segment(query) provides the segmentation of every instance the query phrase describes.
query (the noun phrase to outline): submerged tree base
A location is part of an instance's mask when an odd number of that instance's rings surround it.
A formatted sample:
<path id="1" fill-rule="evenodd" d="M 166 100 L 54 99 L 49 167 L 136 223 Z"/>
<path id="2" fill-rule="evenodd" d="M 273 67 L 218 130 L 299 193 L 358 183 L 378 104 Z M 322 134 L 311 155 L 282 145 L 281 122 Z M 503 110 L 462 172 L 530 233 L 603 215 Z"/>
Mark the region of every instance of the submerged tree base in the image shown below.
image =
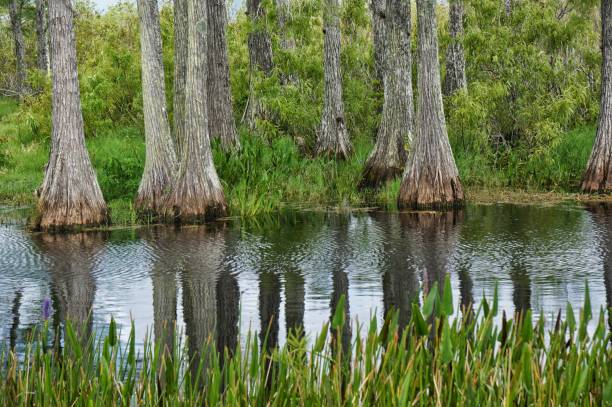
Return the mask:
<path id="1" fill-rule="evenodd" d="M 408 176 L 403 181 L 401 185 L 397 204 L 399 209 L 404 209 L 408 208 L 415 209 L 443 209 L 460 207 L 464 205 L 464 195 L 461 183 L 458 178 L 449 178 L 443 182 L 437 177 L 433 179 L 426 177 L 417 181 Z"/>
<path id="2" fill-rule="evenodd" d="M 83 204 L 76 206 L 69 207 L 59 206 L 52 207 L 39 203 L 35 213 L 30 218 L 28 222 L 28 229 L 35 231 L 39 231 L 55 233 L 72 232 L 77 232 L 84 229 L 110 225 L 110 216 L 106 206 L 100 207 L 93 207 Z"/>

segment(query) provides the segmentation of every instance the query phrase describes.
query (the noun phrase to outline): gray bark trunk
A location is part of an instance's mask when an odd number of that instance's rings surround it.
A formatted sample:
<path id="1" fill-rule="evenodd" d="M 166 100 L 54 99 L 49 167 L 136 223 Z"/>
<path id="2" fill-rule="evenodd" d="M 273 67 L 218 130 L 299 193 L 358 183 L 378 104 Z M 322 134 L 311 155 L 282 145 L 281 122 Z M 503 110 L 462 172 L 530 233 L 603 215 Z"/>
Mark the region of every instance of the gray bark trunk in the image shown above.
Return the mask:
<path id="1" fill-rule="evenodd" d="M 155 216 L 161 211 L 164 196 L 171 187 L 177 161 L 170 130 L 166 105 L 166 99 L 160 23 L 158 5 L 157 0 L 137 0 L 140 23 L 141 60 L 142 80 L 143 107 L 146 149 L 146 158 L 144 170 L 135 202 L 136 209 L 142 216 Z"/>
<path id="2" fill-rule="evenodd" d="M 172 220 L 176 223 L 199 223 L 225 215 L 227 209 L 223 189 L 214 165 L 208 131 L 208 115 L 206 90 L 207 84 L 207 38 L 208 34 L 206 5 L 197 0 L 188 0 L 188 42 L 186 100 L 186 118 L 185 139 L 182 149 L 180 166 L 171 192 L 165 204 L 165 214 L 168 221 Z"/>
<path id="3" fill-rule="evenodd" d="M 64 0 L 49 0 L 49 16 L 51 43 L 52 99 L 52 141 L 50 158 L 46 168 L 44 179 L 39 191 L 37 228 L 44 230 L 68 229 L 84 226 L 95 226 L 108 223 L 109 219 L 107 208 L 85 145 L 84 127 L 80 99 L 72 5 Z"/>
<path id="4" fill-rule="evenodd" d="M 36 24 L 37 46 L 37 68 L 47 73 L 49 64 L 48 65 L 47 38 L 47 31 L 46 16 L 47 0 L 36 0 Z"/>
<path id="5" fill-rule="evenodd" d="M 386 28 L 386 19 L 394 17 L 392 15 L 388 16 L 386 15 L 385 10 L 386 0 L 371 0 L 370 5 L 372 16 L 372 28 L 374 51 L 374 65 L 376 77 L 381 85 L 384 83 L 385 71 L 385 48 L 386 36 L 385 32 Z"/>
<path id="6" fill-rule="evenodd" d="M 295 40 L 289 36 L 287 25 L 291 18 L 291 6 L 289 0 L 276 0 L 275 3 L 277 14 L 277 18 L 280 34 L 281 36 L 280 45 L 283 51 L 290 52 L 295 49 Z M 291 72 L 281 72 L 281 80 L 283 84 L 296 83 L 298 78 Z"/>
<path id="7" fill-rule="evenodd" d="M 411 13 L 409 0 L 387 0 L 386 8 L 388 11 L 386 19 L 386 48 L 385 55 L 387 67 L 384 84 L 384 100 L 382 118 L 378 132 L 376 144 L 366 163 L 362 177 L 360 187 L 375 187 L 400 175 L 405 167 L 407 158 L 405 143 L 411 143 L 414 112 L 411 68 L 412 64 L 411 51 Z"/>
<path id="8" fill-rule="evenodd" d="M 435 0 L 417 0 L 418 20 L 418 57 L 419 61 L 416 136 L 409 157 L 400 189 L 398 204 L 400 208 L 408 207 L 417 208 L 440 208 L 461 205 L 464 198 L 461 184 L 446 129 L 441 90 L 438 55 L 438 44 L 435 14 Z"/>
<path id="9" fill-rule="evenodd" d="M 187 0 L 174 0 L 174 72 L 173 95 L 173 120 L 174 138 L 177 154 L 180 158 L 182 150 L 182 144 L 185 138 L 185 117 L 186 101 L 185 97 L 187 72 L 187 45 L 188 39 Z"/>
<path id="10" fill-rule="evenodd" d="M 207 0 L 209 33 L 208 40 L 208 98 L 209 130 L 211 138 L 219 138 L 224 149 L 240 148 L 240 144 L 235 125 L 233 113 L 227 43 L 226 39 L 227 13 L 225 0 Z"/>
<path id="11" fill-rule="evenodd" d="M 505 13 L 508 18 L 511 15 L 512 11 L 512 0 L 504 0 Z"/>
<path id="12" fill-rule="evenodd" d="M 602 0 L 601 7 L 602 31 L 602 86 L 600 114 L 596 139 L 585 174 L 582 181 L 582 190 L 591 193 L 612 191 L 612 0 Z"/>
<path id="13" fill-rule="evenodd" d="M 248 42 L 250 69 L 249 97 L 246 114 L 246 120 L 250 129 L 256 129 L 257 121 L 267 119 L 269 115 L 254 87 L 253 79 L 257 72 L 262 72 L 265 76 L 269 76 L 274 66 L 272 56 L 272 47 L 270 35 L 265 26 L 266 11 L 263 7 L 261 0 L 247 0 L 247 15 L 254 29 L 249 33 Z"/>
<path id="14" fill-rule="evenodd" d="M 463 43 L 464 27 L 463 29 L 464 9 L 463 0 L 451 0 L 449 4 L 449 31 L 451 38 L 446 57 L 446 73 L 444 87 L 444 91 L 447 96 L 451 95 L 457 91 L 467 89 L 467 83 L 465 69 L 465 57 Z"/>
<path id="15" fill-rule="evenodd" d="M 25 61 L 25 42 L 22 29 L 21 17 L 22 15 L 22 8 L 19 0 L 9 0 L 9 13 L 14 43 L 14 48 L 16 63 L 16 91 L 20 99 L 26 92 L 27 69 Z"/>
<path id="16" fill-rule="evenodd" d="M 351 151 L 351 146 L 345 120 L 344 113 L 341 69 L 340 62 L 341 42 L 340 21 L 339 17 L 340 7 L 338 0 L 325 0 L 324 7 L 324 103 L 320 130 L 317 138 L 316 149 L 316 155 L 329 155 L 341 159 L 347 158 Z"/>

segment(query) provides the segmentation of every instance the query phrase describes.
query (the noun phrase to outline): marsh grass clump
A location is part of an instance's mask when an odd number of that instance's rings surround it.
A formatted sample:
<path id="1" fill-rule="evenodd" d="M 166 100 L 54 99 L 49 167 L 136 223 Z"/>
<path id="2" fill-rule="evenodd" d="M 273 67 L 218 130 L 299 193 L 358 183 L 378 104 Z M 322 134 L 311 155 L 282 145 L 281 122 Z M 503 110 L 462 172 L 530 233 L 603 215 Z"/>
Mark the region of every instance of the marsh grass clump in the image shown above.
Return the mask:
<path id="1" fill-rule="evenodd" d="M 147 338 L 141 351 L 136 350 L 134 325 L 126 343 L 120 343 L 115 321 L 111 320 L 108 332 L 102 335 L 89 334 L 89 340 L 81 339 L 85 331 L 65 323 L 63 346 L 47 346 L 51 335 L 46 326 L 31 337 L 21 354 L 8 350 L 0 354 L 0 405 L 219 405 L 414 405 L 605 405 L 612 399 L 612 337 L 606 323 L 606 313 L 602 308 L 598 320 L 590 324 L 593 317 L 588 291 L 578 317 L 569 303 L 563 318 L 560 311 L 552 327 L 547 325 L 544 316 L 535 321 L 531 311 L 509 319 L 504 312 L 500 318 L 496 289 L 492 302 L 485 299 L 473 309 L 454 310 L 449 277 L 442 291 L 434 284 L 421 305 L 413 304 L 408 325 L 400 326 L 397 312 L 390 313 L 379 328 L 375 318 L 371 320 L 367 331 L 357 328 L 348 349 L 337 339 L 351 322 L 346 319 L 343 300 L 339 301 L 332 318 L 314 338 L 298 332 L 289 336 L 285 345 L 271 350 L 250 332 L 238 348 L 219 351 L 211 341 L 197 348 L 200 352 L 188 352 L 189 340 L 183 343 L 181 334 L 176 334 L 169 344 L 156 343 Z"/>

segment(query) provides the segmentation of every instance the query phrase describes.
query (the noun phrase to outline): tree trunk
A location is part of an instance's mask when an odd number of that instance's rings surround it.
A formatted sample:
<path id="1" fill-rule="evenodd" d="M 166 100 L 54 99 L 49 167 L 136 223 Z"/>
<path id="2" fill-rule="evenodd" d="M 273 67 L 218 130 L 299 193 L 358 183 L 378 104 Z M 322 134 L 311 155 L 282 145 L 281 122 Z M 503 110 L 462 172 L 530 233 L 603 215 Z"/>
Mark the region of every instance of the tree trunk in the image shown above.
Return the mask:
<path id="1" fill-rule="evenodd" d="M 181 156 L 183 142 L 185 139 L 185 117 L 186 101 L 185 97 L 187 72 L 187 45 L 188 39 L 187 0 L 174 0 L 174 72 L 173 95 L 173 118 L 174 138 L 177 156 Z"/>
<path id="2" fill-rule="evenodd" d="M 136 209 L 142 216 L 155 216 L 161 211 L 164 196 L 171 187 L 177 161 L 170 130 L 166 106 L 166 99 L 160 23 L 158 5 L 157 0 L 137 0 L 138 11 L 140 19 L 141 62 L 144 123 L 146 146 L 146 160 L 143 174 L 135 202 Z"/>
<path id="3" fill-rule="evenodd" d="M 108 223 L 109 219 L 107 208 L 85 145 L 84 127 L 80 100 L 72 6 L 67 0 L 50 0 L 49 5 L 49 14 L 51 46 L 52 96 L 52 141 L 50 158 L 46 168 L 44 179 L 39 194 L 37 228 L 44 230 L 69 229 L 84 226 L 95 226 Z"/>
<path id="4" fill-rule="evenodd" d="M 277 14 L 278 27 L 281 36 L 280 43 L 281 49 L 286 52 L 290 52 L 295 49 L 295 41 L 289 37 L 287 30 L 288 29 L 287 24 L 291 18 L 291 6 L 289 0 L 276 0 L 275 3 Z M 283 72 L 281 74 L 281 80 L 283 84 L 296 83 L 297 79 L 293 73 Z"/>
<path id="5" fill-rule="evenodd" d="M 225 151 L 235 147 L 239 148 L 240 144 L 235 125 L 233 113 L 227 43 L 226 40 L 227 12 L 224 0 L 207 0 L 209 34 L 208 39 L 208 66 L 209 70 L 207 83 L 208 97 L 209 130 L 211 138 L 219 138 Z"/>
<path id="6" fill-rule="evenodd" d="M 37 66 L 41 71 L 48 72 L 48 63 L 47 40 L 46 14 L 47 2 L 46 0 L 36 0 L 36 24 L 37 46 Z"/>
<path id="7" fill-rule="evenodd" d="M 417 0 L 419 40 L 418 38 L 419 61 L 416 136 L 409 158 L 400 189 L 398 204 L 400 208 L 408 207 L 417 208 L 440 208 L 461 205 L 464 198 L 461 183 L 448 138 L 444 115 L 440 81 L 438 54 L 438 44 L 435 14 L 435 0 Z"/>
<path id="8" fill-rule="evenodd" d="M 612 192 L 612 0 L 602 0 L 601 5 L 602 33 L 602 81 L 601 108 L 596 139 L 585 174 L 582 181 L 582 190 L 589 193 L 606 192 Z"/>
<path id="9" fill-rule="evenodd" d="M 21 20 L 22 12 L 22 8 L 19 0 L 9 0 L 9 11 L 11 26 L 14 42 L 14 47 L 16 63 L 16 92 L 21 99 L 26 93 L 26 85 L 27 75 L 25 59 L 25 42 L 23 34 Z"/>
<path id="10" fill-rule="evenodd" d="M 265 120 L 269 115 L 256 92 L 253 81 L 256 74 L 260 71 L 266 76 L 270 75 L 273 68 L 272 48 L 270 35 L 265 26 L 266 11 L 263 7 L 261 0 L 247 0 L 247 15 L 253 28 L 248 37 L 248 43 L 250 67 L 249 99 L 247 107 L 246 117 L 247 123 L 250 129 L 255 129 L 258 120 Z"/>
<path id="11" fill-rule="evenodd" d="M 329 155 L 341 159 L 347 158 L 351 150 L 351 146 L 345 120 L 342 96 L 342 81 L 340 61 L 341 41 L 339 14 L 340 8 L 338 0 L 325 0 L 324 7 L 324 104 L 320 131 L 317 138 L 316 155 Z"/>
<path id="12" fill-rule="evenodd" d="M 387 18 L 385 11 L 385 4 L 386 0 L 371 0 L 370 5 L 372 16 L 372 28 L 374 51 L 374 65 L 376 77 L 381 85 L 384 83 L 385 71 L 385 51 L 386 33 L 385 35 L 386 26 L 385 22 Z M 390 17 L 393 18 L 392 14 Z"/>
<path id="13" fill-rule="evenodd" d="M 226 214 L 226 203 L 223 189 L 214 165 L 208 132 L 207 101 L 206 89 L 207 85 L 207 37 L 208 33 L 206 5 L 197 0 L 188 0 L 188 44 L 186 98 L 186 118 L 185 139 L 182 149 L 180 166 L 171 192 L 165 204 L 166 220 L 172 220 L 176 223 L 200 223 Z"/>
<path id="14" fill-rule="evenodd" d="M 506 17 L 508 17 L 511 15 L 512 11 L 512 0 L 504 0 L 504 4 Z"/>
<path id="15" fill-rule="evenodd" d="M 404 146 L 406 142 L 410 143 L 412 138 L 412 127 L 414 112 L 413 108 L 411 43 L 410 39 L 411 31 L 410 0 L 387 0 L 386 8 L 388 12 L 386 19 L 386 46 L 385 55 L 387 67 L 384 84 L 384 101 L 382 119 L 378 132 L 376 144 L 366 163 L 363 173 L 360 187 L 376 187 L 387 181 L 392 179 L 401 174 L 406 164 L 407 154 Z"/>
<path id="16" fill-rule="evenodd" d="M 449 4 L 449 31 L 451 38 L 446 57 L 446 73 L 444 87 L 445 95 L 449 96 L 457 91 L 467 89 L 467 83 L 465 69 L 465 58 L 463 44 L 464 27 L 463 29 L 464 9 L 463 0 L 451 0 Z"/>

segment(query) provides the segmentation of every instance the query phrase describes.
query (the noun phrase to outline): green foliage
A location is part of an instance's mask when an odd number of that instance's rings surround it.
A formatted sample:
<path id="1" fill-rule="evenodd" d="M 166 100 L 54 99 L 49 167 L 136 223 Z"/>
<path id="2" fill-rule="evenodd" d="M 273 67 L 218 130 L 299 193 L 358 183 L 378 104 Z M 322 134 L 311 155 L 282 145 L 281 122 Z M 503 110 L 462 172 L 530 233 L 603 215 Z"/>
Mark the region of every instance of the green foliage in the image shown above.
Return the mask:
<path id="1" fill-rule="evenodd" d="M 445 99 L 447 123 L 454 154 L 465 187 L 576 191 L 593 143 L 600 82 L 599 19 L 595 0 L 546 0 L 538 2 L 516 2 L 511 18 L 506 17 L 498 0 L 470 0 L 466 2 L 465 46 L 469 90 Z M 272 0 L 263 2 L 268 16 L 254 28 L 243 11 L 228 26 L 230 73 L 236 123 L 241 124 L 251 85 L 270 114 L 252 133 L 239 126 L 244 150 L 228 155 L 215 146 L 214 157 L 233 215 L 249 215 L 274 211 L 286 205 L 339 206 L 373 204 L 394 208 L 400 181 L 394 180 L 375 192 L 358 192 L 356 187 L 380 120 L 382 93 L 374 74 L 370 17 L 366 2 L 359 0 L 343 0 L 341 12 L 342 45 L 341 64 L 347 127 L 356 151 L 345 163 L 310 157 L 320 122 L 323 93 L 322 0 L 291 0 L 291 16 L 281 32 Z M 121 210 L 128 210 L 137 189 L 144 162 L 143 128 L 138 19 L 134 5 L 122 3 L 103 13 L 96 12 L 90 3 L 77 2 L 76 33 L 82 106 L 88 146 L 106 199 Z M 32 192 L 41 182 L 51 131 L 51 99 L 49 78 L 33 69 L 29 72 L 30 87 L 41 91 L 23 101 L 15 114 L 4 114 L 0 121 L 0 200 L 16 203 L 32 203 Z M 275 68 L 269 78 L 260 73 L 250 76 L 247 43 L 250 30 L 266 29 L 271 35 Z M 163 3 L 160 13 L 168 108 L 172 119 L 173 51 L 173 21 L 171 4 Z M 437 10 L 442 63 L 448 41 L 446 8 L 441 4 Z M 30 21 L 24 26 L 30 67 L 35 60 L 35 35 Z M 12 45 L 4 30 L 0 30 L 0 49 L 6 55 L 12 55 Z M 12 56 L 0 63 L 10 77 Z M 295 44 L 293 48 L 283 48 L 283 39 Z M 130 211 L 117 216 L 122 219 L 131 219 Z M 413 35 L 413 52 L 416 60 L 416 35 Z"/>
<path id="2" fill-rule="evenodd" d="M 445 100 L 450 137 L 462 177 L 469 183 L 552 189 L 576 189 L 585 162 L 584 149 L 590 150 L 592 138 L 587 131 L 567 132 L 572 129 L 585 127 L 595 122 L 598 112 L 601 57 L 599 47 L 599 33 L 594 29 L 598 18 L 595 2 L 550 0 L 539 2 L 516 2 L 511 17 L 506 18 L 498 0 L 475 0 L 466 2 L 466 30 L 464 40 L 467 61 L 468 93 L 461 93 Z M 442 51 L 448 41 L 448 36 L 442 32 Z M 568 146 L 578 149 L 575 153 L 568 152 Z M 577 174 L 574 167 L 579 164 L 581 168 Z"/>
<path id="3" fill-rule="evenodd" d="M 476 405 L 480 406 L 545 405 L 608 405 L 612 391 L 612 350 L 603 308 L 593 332 L 583 329 L 589 321 L 584 310 L 579 323 L 582 334 L 577 338 L 571 325 L 559 315 L 553 329 L 546 329 L 543 315 L 534 325 L 530 313 L 508 320 L 504 312 L 500 328 L 483 300 L 474 313 L 446 313 L 444 303 L 449 279 L 448 275 L 443 297 L 432 294 L 432 311 L 427 320 L 416 302 L 412 307 L 412 319 L 406 327 L 398 326 L 397 312 L 390 313 L 379 330 L 375 316 L 363 331 L 358 325 L 350 348 L 344 349 L 335 339 L 350 321 L 345 321 L 344 296 L 340 299 L 330 322 L 325 323 L 320 333 L 309 339 L 300 332 L 290 333 L 284 346 L 270 350 L 260 345 L 257 334 L 249 332 L 236 348 L 219 351 L 211 338 L 202 344 L 183 343 L 183 335 L 175 331 L 170 343 L 155 342 L 147 336 L 141 351 L 137 351 L 133 322 L 127 342 L 119 341 L 117 322 L 112 318 L 107 331 L 87 335 L 87 329 L 80 324 L 65 323 L 63 341 L 52 341 L 48 322 L 35 329 L 20 356 L 9 350 L 0 351 L 0 404 L 21 405 L 291 405 Z"/>

